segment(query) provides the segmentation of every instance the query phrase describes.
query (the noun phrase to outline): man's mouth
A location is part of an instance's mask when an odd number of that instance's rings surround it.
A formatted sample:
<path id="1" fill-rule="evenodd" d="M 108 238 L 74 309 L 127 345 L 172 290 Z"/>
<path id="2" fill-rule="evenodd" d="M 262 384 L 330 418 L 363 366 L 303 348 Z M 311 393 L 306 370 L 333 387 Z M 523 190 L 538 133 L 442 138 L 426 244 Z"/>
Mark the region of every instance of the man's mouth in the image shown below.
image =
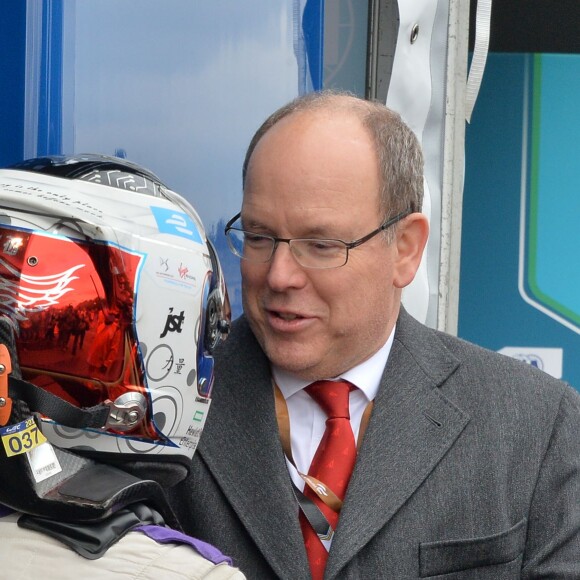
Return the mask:
<path id="1" fill-rule="evenodd" d="M 274 312 L 274 315 L 284 320 L 288 321 L 292 321 L 303 317 L 297 314 L 291 313 L 278 312 Z"/>

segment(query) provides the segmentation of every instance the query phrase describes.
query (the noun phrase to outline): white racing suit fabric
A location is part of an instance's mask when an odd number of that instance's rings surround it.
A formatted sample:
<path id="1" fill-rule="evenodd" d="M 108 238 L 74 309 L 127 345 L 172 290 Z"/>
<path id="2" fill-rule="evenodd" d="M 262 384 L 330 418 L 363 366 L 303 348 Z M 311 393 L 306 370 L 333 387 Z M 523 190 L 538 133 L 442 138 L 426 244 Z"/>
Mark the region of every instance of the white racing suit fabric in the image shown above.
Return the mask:
<path id="1" fill-rule="evenodd" d="M 20 580 L 213 580 L 244 580 L 245 576 L 237 569 L 224 562 L 215 564 L 198 553 L 191 545 L 175 542 L 159 543 L 140 531 L 130 531 L 110 548 L 103 557 L 95 560 L 85 559 L 61 542 L 45 534 L 19 527 L 17 521 L 20 514 L 14 512 L 0 518 L 0 549 L 1 577 L 8 577 Z"/>

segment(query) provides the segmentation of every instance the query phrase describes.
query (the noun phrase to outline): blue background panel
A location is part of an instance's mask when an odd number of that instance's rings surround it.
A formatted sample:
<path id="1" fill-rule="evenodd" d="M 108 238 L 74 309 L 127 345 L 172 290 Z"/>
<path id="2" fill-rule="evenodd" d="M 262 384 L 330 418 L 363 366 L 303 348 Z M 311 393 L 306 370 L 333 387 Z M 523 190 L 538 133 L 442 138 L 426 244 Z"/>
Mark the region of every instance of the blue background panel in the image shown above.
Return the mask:
<path id="1" fill-rule="evenodd" d="M 529 113 L 534 102 L 533 65 L 534 55 L 491 53 L 489 57 L 484 80 L 471 122 L 466 131 L 466 177 L 464 189 L 458 335 L 496 351 L 508 346 L 563 349 L 563 378 L 576 387 L 580 388 L 580 335 L 526 300 L 520 289 L 525 247 L 521 226 L 523 215 L 522 192 L 528 201 L 531 192 L 529 175 L 538 169 L 532 158 L 534 127 Z M 549 141 L 551 150 L 549 160 L 554 172 L 569 163 L 577 164 L 578 148 L 565 141 Z M 575 98 L 569 84 L 559 85 L 541 106 L 551 108 L 557 119 L 564 113 L 567 100 Z M 572 283 L 580 270 L 580 246 L 566 248 L 567 271 L 575 270 L 574 276 L 558 277 L 558 285 L 571 284 L 565 291 L 578 292 L 578 287 Z M 567 211 L 558 187 L 546 182 L 544 186 L 558 209 L 552 216 L 552 228 L 564 227 L 563 213 Z M 541 251 L 554 252 L 554 248 L 547 245 Z M 569 62 L 577 63 L 580 56 L 575 56 Z M 536 133 L 536 138 L 542 140 L 541 131 Z M 580 128 L 577 124 L 575 131 L 579 134 Z"/>
<path id="2" fill-rule="evenodd" d="M 580 231 L 578 220 L 580 213 L 580 185 L 578 136 L 580 128 L 580 113 L 577 100 L 573 95 L 580 95 L 580 55 L 534 55 L 533 64 L 533 90 L 530 123 L 531 154 L 529 160 L 527 191 L 526 269 L 525 288 L 529 298 L 575 328 L 580 333 L 580 269 L 579 265 Z"/>
<path id="3" fill-rule="evenodd" d="M 2 18 L 0 18 L 0 37 L 2 41 L 2 47 L 0 51 L 0 77 L 2 81 L 0 85 L 0 123 L 1 127 L 0 150 L 0 167 L 22 160 L 24 135 L 22 130 L 24 115 L 24 99 L 25 53 L 26 3 L 22 0 L 2 0 Z"/>

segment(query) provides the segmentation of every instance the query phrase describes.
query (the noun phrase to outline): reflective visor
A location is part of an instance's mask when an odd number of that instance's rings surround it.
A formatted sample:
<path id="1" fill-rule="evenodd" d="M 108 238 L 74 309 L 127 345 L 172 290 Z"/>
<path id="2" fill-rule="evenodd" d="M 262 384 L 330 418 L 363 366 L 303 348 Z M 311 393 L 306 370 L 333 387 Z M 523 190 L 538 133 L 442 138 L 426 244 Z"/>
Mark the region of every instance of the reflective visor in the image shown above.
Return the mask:
<path id="1" fill-rule="evenodd" d="M 89 407 L 132 391 L 141 392 L 147 397 L 143 371 L 138 351 L 133 319 L 136 276 L 142 257 L 109 244 L 43 234 L 0 224 L 0 315 L 10 317 L 18 326 L 17 347 L 22 373 L 27 380 L 80 407 Z M 148 415 L 146 423 L 128 435 L 159 439 Z"/>

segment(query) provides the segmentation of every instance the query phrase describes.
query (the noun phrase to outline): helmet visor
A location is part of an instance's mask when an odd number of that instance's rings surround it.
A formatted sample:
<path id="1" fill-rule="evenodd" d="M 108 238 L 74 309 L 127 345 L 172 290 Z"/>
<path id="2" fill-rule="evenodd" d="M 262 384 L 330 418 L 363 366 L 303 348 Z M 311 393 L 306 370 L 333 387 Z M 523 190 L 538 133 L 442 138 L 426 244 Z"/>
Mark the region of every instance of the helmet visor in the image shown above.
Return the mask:
<path id="1" fill-rule="evenodd" d="M 42 233 L 0 224 L 0 315 L 8 316 L 18 326 L 17 346 L 19 359 L 24 377 L 29 381 L 80 407 L 89 407 L 134 391 L 146 394 L 144 375 L 138 351 L 133 312 L 136 282 L 142 257 L 110 243 Z M 149 417 L 132 435 L 142 435 L 148 438 L 157 438 Z"/>

